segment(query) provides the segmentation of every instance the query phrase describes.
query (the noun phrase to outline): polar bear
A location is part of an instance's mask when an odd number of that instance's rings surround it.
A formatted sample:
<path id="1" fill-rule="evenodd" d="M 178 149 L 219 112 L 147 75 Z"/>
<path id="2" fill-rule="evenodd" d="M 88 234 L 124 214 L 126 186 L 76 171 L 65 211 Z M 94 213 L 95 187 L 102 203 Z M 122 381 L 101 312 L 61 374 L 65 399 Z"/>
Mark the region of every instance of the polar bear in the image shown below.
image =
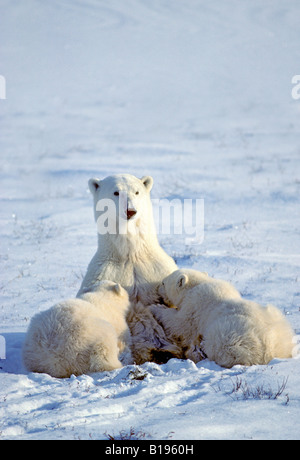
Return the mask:
<path id="1" fill-rule="evenodd" d="M 32 318 L 23 347 L 23 358 L 26 368 L 32 372 L 46 373 L 54 377 L 62 378 L 94 372 L 107 371 L 122 367 L 122 363 L 127 364 L 132 363 L 130 348 L 131 336 L 125 318 L 130 306 L 128 294 L 120 285 L 110 281 L 103 280 L 93 287 L 93 291 L 83 295 L 79 298 L 64 301 L 43 312 L 39 313 Z"/>
<path id="2" fill-rule="evenodd" d="M 89 180 L 89 187 L 94 199 L 94 212 L 98 230 L 98 248 L 88 267 L 87 272 L 82 282 L 78 295 L 89 291 L 98 280 L 109 279 L 120 284 L 128 291 L 131 301 L 141 301 L 145 306 L 159 301 L 157 289 L 162 279 L 178 268 L 175 262 L 160 246 L 157 238 L 153 215 L 150 193 L 153 183 L 152 177 L 146 175 L 140 179 L 130 174 L 117 174 L 103 179 L 93 178 Z"/>
<path id="3" fill-rule="evenodd" d="M 150 193 L 153 183 L 152 176 L 145 176 L 140 179 L 130 174 L 118 174 L 101 179 L 92 177 L 89 181 L 89 187 L 94 199 L 94 211 L 98 232 L 98 248 L 88 267 L 77 296 L 90 291 L 99 280 L 108 279 L 121 284 L 128 292 L 131 300 L 135 305 L 131 311 L 128 321 L 133 339 L 132 346 L 134 361 L 138 364 L 151 360 L 158 362 L 163 362 L 171 356 L 179 356 L 181 352 L 178 347 L 168 341 L 162 328 L 155 320 L 150 310 L 146 311 L 145 307 L 151 304 L 159 302 L 158 287 L 163 279 L 178 268 L 173 259 L 163 250 L 158 241 L 154 221 Z"/>
<path id="4" fill-rule="evenodd" d="M 159 321 L 163 324 L 168 336 L 174 340 L 178 341 L 184 349 L 186 358 L 197 362 L 205 357 L 214 361 L 221 366 L 229 368 L 237 364 L 244 365 L 267 364 L 274 358 L 288 358 L 292 356 L 294 332 L 284 316 L 277 308 L 271 305 L 264 307 L 255 302 L 243 299 L 240 294 L 230 283 L 209 277 L 208 274 L 189 269 L 182 269 L 176 271 L 164 279 L 159 290 L 167 305 L 177 307 L 176 309 L 164 307 L 151 306 L 151 310 Z"/>

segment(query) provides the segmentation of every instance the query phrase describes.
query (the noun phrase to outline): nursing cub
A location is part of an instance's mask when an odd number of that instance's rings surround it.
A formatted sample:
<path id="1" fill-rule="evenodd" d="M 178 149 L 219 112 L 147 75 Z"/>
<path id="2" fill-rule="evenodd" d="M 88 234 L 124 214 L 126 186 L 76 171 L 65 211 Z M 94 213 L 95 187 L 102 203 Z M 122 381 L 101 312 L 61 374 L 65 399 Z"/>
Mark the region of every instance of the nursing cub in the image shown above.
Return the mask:
<path id="1" fill-rule="evenodd" d="M 230 283 L 210 277 L 205 273 L 189 269 L 182 269 L 174 272 L 163 280 L 159 292 L 167 305 L 177 307 L 172 308 L 152 306 L 151 310 L 166 332 L 168 337 L 180 344 L 185 353 L 185 357 L 197 362 L 205 357 L 214 361 L 221 366 L 229 368 L 237 364 L 244 365 L 267 364 L 274 358 L 288 358 L 292 356 L 294 332 L 283 314 L 275 307 L 271 305 L 264 307 L 255 302 L 243 299 L 239 293 Z"/>

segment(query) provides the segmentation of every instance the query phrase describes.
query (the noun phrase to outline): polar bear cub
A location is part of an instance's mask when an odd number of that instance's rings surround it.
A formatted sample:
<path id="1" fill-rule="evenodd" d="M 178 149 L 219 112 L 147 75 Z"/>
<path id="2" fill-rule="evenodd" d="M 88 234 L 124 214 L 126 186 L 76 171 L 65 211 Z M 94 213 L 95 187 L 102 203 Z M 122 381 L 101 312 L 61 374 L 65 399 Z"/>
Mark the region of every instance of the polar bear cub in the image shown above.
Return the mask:
<path id="1" fill-rule="evenodd" d="M 274 358 L 288 358 L 292 356 L 293 342 L 293 330 L 282 313 L 275 307 L 271 305 L 264 307 L 255 302 L 243 299 L 237 290 L 229 283 L 222 280 L 213 279 L 204 273 L 189 269 L 182 269 L 174 272 L 164 279 L 159 291 L 167 305 L 178 308 L 160 308 L 155 306 L 151 308 L 157 319 L 162 322 L 168 336 L 180 342 L 185 351 L 185 357 L 197 362 L 205 357 L 214 361 L 221 366 L 229 368 L 237 364 L 243 365 L 266 364 Z"/>
<path id="2" fill-rule="evenodd" d="M 131 363 L 130 344 L 130 334 L 125 318 L 130 306 L 128 294 L 120 285 L 110 281 L 104 280 L 94 286 L 93 291 L 83 295 L 79 298 L 67 300 L 57 304 L 48 310 L 37 314 L 31 320 L 23 348 L 23 357 L 26 368 L 32 372 L 47 373 L 54 377 L 62 378 L 94 372 L 107 371 L 122 367 L 121 359 L 125 365 Z"/>

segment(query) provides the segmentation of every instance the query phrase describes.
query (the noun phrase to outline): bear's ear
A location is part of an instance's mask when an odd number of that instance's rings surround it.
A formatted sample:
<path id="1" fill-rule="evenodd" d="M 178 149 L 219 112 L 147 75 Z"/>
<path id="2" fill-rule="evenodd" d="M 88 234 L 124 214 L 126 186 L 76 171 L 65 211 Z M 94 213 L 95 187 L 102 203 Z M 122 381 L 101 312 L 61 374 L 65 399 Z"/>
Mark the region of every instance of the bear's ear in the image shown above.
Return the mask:
<path id="1" fill-rule="evenodd" d="M 141 179 L 141 180 L 143 184 L 147 190 L 148 191 L 150 192 L 151 188 L 152 190 L 153 182 L 153 178 L 150 176 L 143 176 Z"/>
<path id="2" fill-rule="evenodd" d="M 90 180 L 89 178 L 88 185 L 90 190 L 93 195 L 98 189 L 99 189 L 101 180 L 98 178 L 91 178 Z"/>
<path id="3" fill-rule="evenodd" d="M 181 274 L 177 281 L 177 287 L 180 288 L 184 287 L 188 281 L 188 276 L 186 274 L 182 274 L 182 276 Z"/>
<path id="4" fill-rule="evenodd" d="M 113 289 L 117 295 L 121 295 L 122 293 L 122 288 L 120 284 L 115 284 L 113 287 Z"/>

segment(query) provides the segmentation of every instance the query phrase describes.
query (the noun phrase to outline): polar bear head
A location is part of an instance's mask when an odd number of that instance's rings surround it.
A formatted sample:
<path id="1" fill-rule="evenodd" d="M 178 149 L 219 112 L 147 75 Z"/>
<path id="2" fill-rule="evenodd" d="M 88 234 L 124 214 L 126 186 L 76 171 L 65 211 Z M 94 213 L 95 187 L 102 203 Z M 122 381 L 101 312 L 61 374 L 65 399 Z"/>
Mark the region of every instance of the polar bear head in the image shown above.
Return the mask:
<path id="1" fill-rule="evenodd" d="M 127 311 L 130 306 L 129 296 L 127 291 L 119 284 L 109 280 L 102 280 L 95 283 L 91 291 L 82 295 L 81 297 L 82 299 L 91 303 L 96 306 L 100 304 L 101 305 L 104 303 L 111 306 L 113 305 L 117 308 L 121 310 Z"/>
<path id="2" fill-rule="evenodd" d="M 174 306 L 179 307 L 182 301 L 185 296 L 187 290 L 197 285 L 203 281 L 207 281 L 208 277 L 207 273 L 201 272 L 196 272 L 195 270 L 187 269 L 181 269 L 175 271 L 165 278 L 162 282 L 158 290 L 166 305 L 173 307 Z"/>
<path id="3" fill-rule="evenodd" d="M 165 303 L 170 306 L 175 306 L 180 309 L 183 300 L 190 296 L 190 291 L 193 290 L 196 300 L 200 302 L 214 302 L 222 300 L 236 299 L 240 299 L 240 295 L 236 289 L 229 283 L 225 281 L 212 278 L 205 272 L 201 272 L 190 269 L 181 269 L 175 271 L 165 278 L 159 288 L 159 293 L 162 297 Z"/>
<path id="4" fill-rule="evenodd" d="M 94 199 L 94 207 L 95 217 L 99 234 L 124 234 L 149 231 L 153 229 L 152 220 L 153 222 L 152 206 L 150 198 L 150 192 L 153 184 L 153 180 L 151 176 L 145 176 L 140 179 L 130 174 L 118 174 L 109 176 L 104 179 L 92 178 L 89 181 L 89 187 Z"/>
<path id="5" fill-rule="evenodd" d="M 99 280 L 94 284 L 91 292 L 93 292 L 98 293 L 96 294 L 103 293 L 106 297 L 110 292 L 112 296 L 118 296 L 126 298 L 128 298 L 128 294 L 126 290 L 118 283 L 116 283 L 110 280 Z"/>

